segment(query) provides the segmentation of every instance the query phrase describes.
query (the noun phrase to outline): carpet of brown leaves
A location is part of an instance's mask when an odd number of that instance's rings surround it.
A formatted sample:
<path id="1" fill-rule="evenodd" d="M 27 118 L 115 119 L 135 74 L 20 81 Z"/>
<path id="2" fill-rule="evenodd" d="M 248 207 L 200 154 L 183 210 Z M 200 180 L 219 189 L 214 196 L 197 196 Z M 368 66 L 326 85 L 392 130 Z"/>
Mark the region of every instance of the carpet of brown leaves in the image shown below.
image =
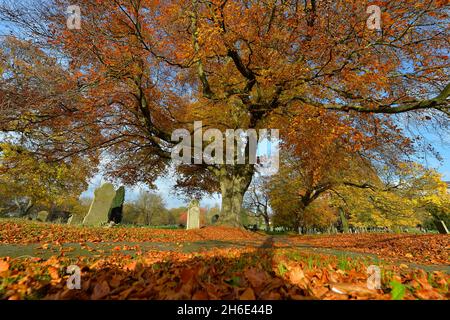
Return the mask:
<path id="1" fill-rule="evenodd" d="M 391 234 L 377 234 L 367 233 L 365 234 L 349 234 L 331 235 L 309 236 L 293 236 L 289 238 L 290 242 L 298 244 L 307 244 L 316 247 L 330 248 L 375 254 L 383 258 L 390 258 L 425 264 L 440 264 L 449 265 L 450 241 L 450 235 L 437 235 Z"/>
<path id="2" fill-rule="evenodd" d="M 315 256 L 313 266 L 307 260 L 311 257 L 294 255 L 292 249 L 274 249 L 264 250 L 247 248 L 245 249 L 218 249 L 200 253 L 190 254 L 170 252 L 148 252 L 134 259 L 129 256 L 118 254 L 97 259 L 81 257 L 75 262 L 63 257 L 52 257 L 46 261 L 38 258 L 18 259 L 2 258 L 0 264 L 0 276 L 3 280 L 0 289 L 0 298 L 14 300 L 23 299 L 194 299 L 208 300 L 231 299 L 253 300 L 258 299 L 293 299 L 297 300 L 312 299 L 393 299 L 393 283 L 404 289 L 400 299 L 446 299 L 450 297 L 448 290 L 449 278 L 447 274 L 439 272 L 427 273 L 421 270 L 409 271 L 394 268 L 383 272 L 382 285 L 378 290 L 367 289 L 367 280 L 366 265 L 362 262 L 353 261 L 346 270 L 342 270 L 337 260 L 329 257 Z M 66 272 L 67 266 L 75 263 L 82 271 L 81 290 L 72 290 L 67 287 L 66 283 L 69 276 Z"/>
<path id="3" fill-rule="evenodd" d="M 429 272 L 419 269 L 412 269 L 402 263 L 382 262 L 379 266 L 381 270 L 381 288 L 369 290 L 367 267 L 374 263 L 369 257 L 350 257 L 317 253 L 305 248 L 295 247 L 303 245 L 333 248 L 345 251 L 356 251 L 376 254 L 383 259 L 387 257 L 431 264 L 448 264 L 449 236 L 431 235 L 355 234 L 350 235 L 271 237 L 261 234 L 223 227 L 210 227 L 193 231 L 119 227 L 115 228 L 88 228 L 20 221 L 2 220 L 0 224 L 0 245 L 41 243 L 42 250 L 47 250 L 49 244 L 57 247 L 56 254 L 47 259 L 40 257 L 0 257 L 0 299 L 214 299 L 241 299 L 245 300 L 268 299 L 449 299 L 450 276 L 446 273 L 438 271 Z M 118 242 L 148 243 L 153 242 L 179 243 L 196 241 L 214 243 L 207 251 L 199 247 L 190 253 L 181 250 L 161 251 L 155 249 L 143 250 L 140 245 L 123 245 Z M 117 242 L 117 246 L 103 251 L 89 252 L 85 255 L 68 255 L 68 248 L 63 248 L 62 243 L 86 243 Z M 81 271 L 81 290 L 72 290 L 67 287 L 68 265 L 77 265 Z M 232 242 L 228 248 L 215 247 L 215 241 Z"/>
<path id="4" fill-rule="evenodd" d="M 233 241 L 235 242 L 253 240 L 260 240 L 266 237 L 249 231 L 225 227 L 207 227 L 196 230 L 168 229 L 159 229 L 132 227 L 120 227 L 108 228 L 100 227 L 96 228 L 46 223 L 41 223 L 26 221 L 0 220 L 0 243 L 7 244 L 55 243 L 77 243 L 90 242 L 94 243 L 107 242 L 189 242 L 209 240 L 226 241 Z"/>

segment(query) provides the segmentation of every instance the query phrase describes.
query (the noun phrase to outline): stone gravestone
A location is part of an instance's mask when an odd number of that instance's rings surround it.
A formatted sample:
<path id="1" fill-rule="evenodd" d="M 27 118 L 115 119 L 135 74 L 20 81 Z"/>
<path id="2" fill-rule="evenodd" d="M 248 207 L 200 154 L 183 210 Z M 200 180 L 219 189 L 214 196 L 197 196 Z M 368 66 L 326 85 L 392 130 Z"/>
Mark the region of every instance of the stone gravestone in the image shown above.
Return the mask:
<path id="1" fill-rule="evenodd" d="M 446 226 L 444 221 L 440 220 L 439 221 L 435 221 L 435 224 L 440 234 L 449 234 L 449 232 L 447 226 Z"/>
<path id="2" fill-rule="evenodd" d="M 108 222 L 108 215 L 114 198 L 116 194 L 114 187 L 111 183 L 105 183 L 99 188 L 95 190 L 94 194 L 94 198 L 89 209 L 88 213 L 85 217 L 83 221 L 83 225 L 98 226 Z"/>
<path id="3" fill-rule="evenodd" d="M 214 215 L 211 219 L 211 224 L 216 224 L 218 221 L 220 217 L 217 213 L 216 215 Z"/>
<path id="4" fill-rule="evenodd" d="M 70 217 L 70 212 L 56 209 L 58 210 L 53 210 L 51 214 L 47 217 L 47 221 L 58 223 L 67 223 L 67 222 Z"/>
<path id="5" fill-rule="evenodd" d="M 117 189 L 116 194 L 112 202 L 112 204 L 110 210 L 108 214 L 108 222 L 112 221 L 116 224 L 120 223 L 122 221 L 123 205 L 125 197 L 125 188 L 126 187 L 122 186 Z"/>
<path id="6" fill-rule="evenodd" d="M 84 217 L 82 215 L 78 214 L 72 214 L 69 218 L 67 224 L 72 225 L 77 225 L 82 224 L 83 220 Z"/>
<path id="7" fill-rule="evenodd" d="M 199 229 L 200 227 L 200 213 L 199 202 L 198 200 L 194 200 L 190 203 L 187 215 L 187 221 L 186 228 L 187 230 L 194 229 Z"/>
<path id="8" fill-rule="evenodd" d="M 49 215 L 49 212 L 47 211 L 41 211 L 39 212 L 38 213 L 36 219 L 38 221 L 45 222 L 47 219 Z"/>

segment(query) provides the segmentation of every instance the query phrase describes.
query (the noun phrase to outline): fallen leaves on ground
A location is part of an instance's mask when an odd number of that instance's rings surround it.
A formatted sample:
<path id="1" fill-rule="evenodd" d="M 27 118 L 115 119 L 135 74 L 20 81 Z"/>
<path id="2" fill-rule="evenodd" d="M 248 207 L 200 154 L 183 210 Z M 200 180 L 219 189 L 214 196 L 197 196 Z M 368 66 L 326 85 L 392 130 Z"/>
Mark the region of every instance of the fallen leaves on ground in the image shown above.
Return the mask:
<path id="1" fill-rule="evenodd" d="M 0 221 L 0 244 L 38 244 L 42 251 L 57 246 L 55 255 L 47 259 L 36 257 L 0 257 L 0 298 L 13 300 L 28 299 L 184 299 L 206 300 L 239 299 L 245 300 L 265 299 L 449 299 L 449 276 L 445 273 L 410 269 L 408 261 L 431 264 L 448 264 L 449 236 L 435 235 L 354 234 L 350 235 L 314 236 L 270 237 L 242 230 L 223 227 L 210 227 L 198 230 L 167 230 L 144 228 L 90 228 L 30 222 Z M 354 258 L 320 254 L 306 248 L 294 248 L 306 244 L 315 246 L 370 253 L 407 261 L 379 265 L 382 273 L 381 289 L 369 290 L 367 267 L 374 263 L 369 257 Z M 187 242 L 213 243 L 207 251 L 199 248 L 194 252 L 159 250 L 143 250 L 141 246 L 148 242 L 164 242 L 181 246 Z M 81 290 L 70 290 L 67 286 L 67 268 L 71 265 L 77 265 L 82 273 Z M 86 255 L 65 255 L 71 248 L 62 248 L 63 243 L 81 243 L 81 247 L 87 249 Z M 110 249 L 99 250 L 88 247 L 89 242 L 114 242 Z M 214 247 L 215 241 L 229 242 L 231 247 L 225 248 Z M 142 243 L 132 246 L 117 243 L 126 241 Z M 133 255 L 129 254 L 130 249 L 135 251 Z"/>
<path id="2" fill-rule="evenodd" d="M 7 244 L 20 244 L 45 243 L 42 247 L 44 249 L 49 246 L 48 242 L 53 244 L 93 242 L 91 243 L 110 242 L 169 242 L 178 243 L 211 240 L 236 242 L 263 239 L 264 236 L 249 231 L 226 227 L 207 227 L 195 230 L 171 229 L 156 229 L 141 227 L 115 227 L 117 228 L 87 227 L 45 223 L 30 221 L 5 220 L 0 222 L 0 243 Z"/>
<path id="3" fill-rule="evenodd" d="M 361 260 L 353 260 L 346 270 L 342 270 L 339 258 L 307 253 L 300 254 L 296 249 L 266 249 L 244 248 L 242 249 L 215 249 L 199 253 L 189 253 L 150 251 L 137 258 L 118 253 L 103 258 L 80 257 L 75 261 L 63 256 L 58 257 L 54 256 L 47 260 L 24 258 L 2 258 L 0 262 L 3 272 L 0 273 L 0 298 L 13 300 L 24 299 L 193 299 L 201 300 L 238 299 L 244 300 L 265 299 L 399 299 L 450 299 L 448 290 L 449 276 L 441 272 L 428 273 L 422 270 L 409 271 L 393 266 L 383 266 L 381 290 L 370 290 L 367 286 L 367 264 Z M 66 273 L 67 267 L 73 264 L 79 265 L 81 272 L 81 290 L 69 290 L 66 283 L 70 275 Z M 314 265 L 309 262 L 314 259 Z"/>
<path id="4" fill-rule="evenodd" d="M 316 247 L 330 248 L 375 254 L 384 258 L 393 258 L 397 260 L 407 260 L 405 261 L 427 264 L 438 264 L 449 265 L 450 235 L 435 235 L 399 234 L 365 233 L 363 234 L 316 235 L 312 236 L 292 236 L 288 238 L 290 242 L 296 244 L 307 244 Z"/>

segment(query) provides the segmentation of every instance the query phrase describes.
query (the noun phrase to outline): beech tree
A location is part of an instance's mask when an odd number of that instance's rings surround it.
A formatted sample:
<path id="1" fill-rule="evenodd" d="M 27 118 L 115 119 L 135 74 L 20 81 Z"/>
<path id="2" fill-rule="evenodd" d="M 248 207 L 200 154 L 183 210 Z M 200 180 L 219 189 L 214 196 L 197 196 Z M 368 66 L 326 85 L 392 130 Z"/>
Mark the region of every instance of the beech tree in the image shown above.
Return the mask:
<path id="1" fill-rule="evenodd" d="M 41 58 L 39 62 L 16 57 L 27 68 L 9 78 L 17 64 L 5 58 L 0 99 L 2 131 L 28 133 L 23 135 L 40 153 L 52 158 L 63 159 L 78 154 L 102 150 L 115 157 L 108 167 L 108 172 L 128 183 L 143 182 L 150 184 L 171 166 L 170 150 L 175 146 L 170 136 L 174 129 L 185 128 L 192 131 L 193 120 L 202 120 L 204 128 L 231 129 L 280 128 L 280 123 L 290 121 L 299 115 L 315 118 L 319 114 L 336 113 L 335 123 L 328 123 L 350 141 L 361 139 L 377 143 L 380 131 L 395 140 L 403 132 L 398 120 L 417 120 L 448 127 L 450 83 L 449 82 L 447 1 L 439 0 L 374 1 L 382 10 L 382 30 L 368 30 L 367 25 L 367 1 L 357 0 L 320 1 L 250 0 L 239 1 L 217 0 L 78 0 L 82 14 L 81 29 L 68 29 L 65 12 L 71 0 L 50 0 L 29 14 L 20 14 L 25 9 L 14 1 L 0 6 L 1 18 L 25 28 L 33 41 L 27 45 Z M 179 184 L 190 192 L 222 192 L 222 223 L 239 226 L 243 198 L 256 169 L 254 164 L 216 165 L 198 164 L 178 166 Z M 65 74 L 57 83 L 47 76 L 35 74 L 41 65 L 50 66 L 55 75 Z M 21 117 L 19 122 L 11 121 L 11 110 L 27 111 L 28 117 Z M 54 90 L 35 90 L 41 80 Z M 346 130 L 341 130 L 344 118 Z"/>

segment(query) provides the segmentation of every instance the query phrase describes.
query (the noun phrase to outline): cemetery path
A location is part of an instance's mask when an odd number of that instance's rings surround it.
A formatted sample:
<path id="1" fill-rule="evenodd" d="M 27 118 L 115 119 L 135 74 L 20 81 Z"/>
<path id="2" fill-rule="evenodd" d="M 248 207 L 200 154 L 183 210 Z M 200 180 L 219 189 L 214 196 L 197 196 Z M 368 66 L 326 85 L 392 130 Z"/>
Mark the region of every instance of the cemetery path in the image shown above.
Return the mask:
<path id="1" fill-rule="evenodd" d="M 287 236 L 276 236 L 274 237 L 268 237 L 258 240 L 253 240 L 234 242 L 236 241 L 210 240 L 178 243 L 174 242 L 113 242 L 109 243 L 105 242 L 101 243 L 67 243 L 59 245 L 45 244 L 29 244 L 25 245 L 21 244 L 0 244 L 0 258 L 7 256 L 15 258 L 24 257 L 36 257 L 47 259 L 53 256 L 63 255 L 69 258 L 75 259 L 80 256 L 97 257 L 105 256 L 116 254 L 134 256 L 151 251 L 171 251 L 187 253 L 191 253 L 202 252 L 214 249 L 239 248 L 245 248 L 252 247 L 264 250 L 277 249 L 298 249 L 301 253 L 321 254 L 352 259 L 360 258 L 370 260 L 377 264 L 381 264 L 385 261 L 390 264 L 406 265 L 411 269 L 422 269 L 429 272 L 436 271 L 442 271 L 450 274 L 450 265 L 428 264 L 413 263 L 398 259 L 392 259 L 386 260 L 386 257 L 370 253 L 353 251 L 346 249 L 327 248 L 322 246 L 316 246 L 312 244 L 293 242 Z"/>

